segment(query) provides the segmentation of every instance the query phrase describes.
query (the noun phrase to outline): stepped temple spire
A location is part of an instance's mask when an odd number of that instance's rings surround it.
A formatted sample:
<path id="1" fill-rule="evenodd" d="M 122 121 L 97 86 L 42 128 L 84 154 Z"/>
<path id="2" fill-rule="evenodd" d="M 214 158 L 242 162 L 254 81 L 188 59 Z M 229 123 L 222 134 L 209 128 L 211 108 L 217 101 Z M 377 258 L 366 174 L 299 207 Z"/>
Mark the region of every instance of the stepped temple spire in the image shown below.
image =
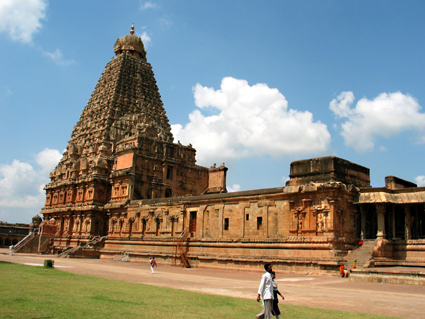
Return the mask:
<path id="1" fill-rule="evenodd" d="M 71 138 L 59 163 L 50 175 L 51 182 L 45 187 L 47 193 L 45 210 L 69 209 L 75 206 L 94 205 L 94 210 L 103 210 L 104 205 L 127 200 L 179 196 L 208 192 L 209 169 L 195 165 L 195 149 L 190 145 L 174 144 L 170 125 L 164 108 L 151 65 L 147 62 L 145 49 L 141 38 L 134 35 L 134 25 L 132 25 L 130 33 L 116 40 L 113 48 L 116 56 L 107 64 L 91 96 L 71 134 Z"/>
<path id="2" fill-rule="evenodd" d="M 127 35 L 115 41 L 114 50 L 117 56 L 106 65 L 105 69 L 87 105 L 83 111 L 78 122 L 75 126 L 67 150 L 75 154 L 77 148 L 80 155 L 88 155 L 103 145 L 107 146 L 137 132 L 144 132 L 148 129 L 155 132 L 156 136 L 163 140 L 172 142 L 173 138 L 166 114 L 151 66 L 146 59 L 146 53 L 141 39 L 133 35 Z M 65 153 L 64 160 L 69 155 Z"/>

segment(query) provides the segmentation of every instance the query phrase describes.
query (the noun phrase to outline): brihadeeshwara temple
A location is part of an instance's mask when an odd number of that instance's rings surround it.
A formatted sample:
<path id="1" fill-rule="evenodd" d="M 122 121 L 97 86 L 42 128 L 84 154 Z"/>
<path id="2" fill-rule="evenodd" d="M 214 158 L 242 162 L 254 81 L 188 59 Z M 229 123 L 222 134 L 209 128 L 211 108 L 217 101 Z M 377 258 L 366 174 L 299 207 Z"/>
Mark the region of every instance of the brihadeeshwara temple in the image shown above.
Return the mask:
<path id="1" fill-rule="evenodd" d="M 50 183 L 45 187 L 46 200 L 41 212 L 44 219 L 37 231 L 32 232 L 24 241 L 14 248 L 17 253 L 36 249 L 39 253 L 45 253 L 92 258 L 113 258 L 128 257 L 136 261 L 144 261 L 153 256 L 162 263 L 194 267 L 206 267 L 242 269 L 261 269 L 264 261 L 273 262 L 275 269 L 295 271 L 335 272 L 339 266 L 357 260 L 358 267 L 397 266 L 425 266 L 425 188 L 393 176 L 385 177 L 385 187 L 371 187 L 369 169 L 343 159 L 332 156 L 291 162 L 290 179 L 285 186 L 228 193 L 226 189 L 227 168 L 223 165 L 208 168 L 196 165 L 196 151 L 192 146 L 175 143 L 151 66 L 147 61 L 145 49 L 141 39 L 134 35 L 134 26 L 130 34 L 116 40 L 113 48 L 116 56 L 108 63 L 77 123 L 62 158 L 50 175 Z"/>

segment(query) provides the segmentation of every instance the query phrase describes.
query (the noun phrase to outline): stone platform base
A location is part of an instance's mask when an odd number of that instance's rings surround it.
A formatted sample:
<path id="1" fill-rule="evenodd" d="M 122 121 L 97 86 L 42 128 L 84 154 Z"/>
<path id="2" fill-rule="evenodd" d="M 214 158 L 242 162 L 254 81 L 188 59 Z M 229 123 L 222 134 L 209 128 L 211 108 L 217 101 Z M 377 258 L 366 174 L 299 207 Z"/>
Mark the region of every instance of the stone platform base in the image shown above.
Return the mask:
<path id="1" fill-rule="evenodd" d="M 410 285 L 425 286 L 425 267 L 381 267 L 383 268 L 377 267 L 378 268 L 355 269 L 350 272 L 349 281 L 364 282 L 386 283 L 395 284 L 401 284 Z"/>

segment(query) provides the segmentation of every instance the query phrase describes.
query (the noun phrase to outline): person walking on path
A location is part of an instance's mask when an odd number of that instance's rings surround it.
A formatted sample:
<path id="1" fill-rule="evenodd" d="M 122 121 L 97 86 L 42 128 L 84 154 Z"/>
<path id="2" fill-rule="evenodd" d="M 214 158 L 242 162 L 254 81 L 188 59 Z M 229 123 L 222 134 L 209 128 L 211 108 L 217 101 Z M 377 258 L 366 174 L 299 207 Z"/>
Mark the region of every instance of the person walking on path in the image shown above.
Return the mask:
<path id="1" fill-rule="evenodd" d="M 276 319 L 280 319 L 280 314 L 281 314 L 280 310 L 278 306 L 278 295 L 280 295 L 282 299 L 283 300 L 284 300 L 284 296 L 279 292 L 278 287 L 278 283 L 275 281 L 276 275 L 274 271 L 272 271 L 273 289 L 273 297 L 274 295 L 273 304 L 273 313 L 275 317 L 276 315 Z"/>
<path id="2" fill-rule="evenodd" d="M 257 299 L 258 303 L 262 298 L 264 309 L 255 317 L 258 319 L 272 319 L 273 299 L 274 299 L 273 292 L 273 281 L 271 273 L 272 271 L 272 267 L 270 263 L 265 263 L 264 268 L 266 271 L 262 276 L 260 284 L 258 291 Z"/>
<path id="3" fill-rule="evenodd" d="M 154 274 L 154 269 L 155 265 L 157 268 L 157 265 L 154 257 L 152 258 L 150 258 L 149 263 L 150 263 L 151 273 Z"/>

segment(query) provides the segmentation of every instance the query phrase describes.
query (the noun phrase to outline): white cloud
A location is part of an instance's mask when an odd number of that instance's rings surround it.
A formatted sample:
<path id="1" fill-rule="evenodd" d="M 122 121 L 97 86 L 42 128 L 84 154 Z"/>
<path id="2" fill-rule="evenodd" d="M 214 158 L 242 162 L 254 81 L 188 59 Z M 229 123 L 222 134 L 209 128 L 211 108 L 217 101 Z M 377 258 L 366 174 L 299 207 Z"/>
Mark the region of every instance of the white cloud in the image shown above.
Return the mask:
<path id="1" fill-rule="evenodd" d="M 141 4 L 140 9 L 140 10 L 144 10 L 148 9 L 157 8 L 158 6 L 157 4 L 151 1 L 148 1 L 143 4 Z"/>
<path id="2" fill-rule="evenodd" d="M 419 188 L 420 187 L 424 187 L 425 185 L 425 176 L 423 175 L 419 176 L 418 175 L 415 179 L 415 181 Z"/>
<path id="3" fill-rule="evenodd" d="M 145 31 L 140 35 L 140 39 L 141 38 L 143 43 L 145 46 L 145 47 L 149 45 L 151 41 L 151 39 L 149 35 L 148 35 L 146 31 Z"/>
<path id="4" fill-rule="evenodd" d="M 31 44 L 33 35 L 39 31 L 42 27 L 41 21 L 46 17 L 45 11 L 47 7 L 47 0 L 0 0 L 0 32 L 6 32 L 13 40 Z"/>
<path id="5" fill-rule="evenodd" d="M 345 117 L 349 117 L 353 113 L 351 108 L 350 107 L 354 101 L 355 99 L 353 92 L 342 92 L 337 98 L 337 99 L 332 100 L 330 104 L 330 108 L 334 113 L 336 117 L 340 118 Z"/>
<path id="6" fill-rule="evenodd" d="M 341 134 L 344 138 L 346 145 L 352 147 L 361 153 L 373 149 L 374 145 L 374 140 L 379 136 L 387 138 L 408 130 L 415 131 L 419 134 L 419 139 L 425 141 L 425 113 L 420 113 L 421 107 L 413 97 L 398 92 L 394 93 L 382 93 L 373 100 L 369 100 L 365 98 L 360 99 L 354 108 L 350 108 L 355 101 L 353 92 L 342 92 L 337 98 L 331 101 L 330 108 L 334 113 L 337 118 L 348 118 L 341 126 L 342 130 Z"/>
<path id="7" fill-rule="evenodd" d="M 47 149 L 47 148 L 42 151 L 42 152 L 38 153 L 35 157 L 37 164 L 42 167 L 42 174 L 47 173 L 49 174 L 56 166 L 62 157 L 62 154 L 57 150 L 51 149 Z"/>
<path id="8" fill-rule="evenodd" d="M 285 97 L 276 89 L 270 88 L 265 84 L 248 85 L 248 81 L 227 77 L 222 80 L 221 89 L 216 90 L 202 86 L 198 84 L 193 88 L 195 103 L 200 110 L 193 111 L 189 116 L 190 122 L 184 126 L 177 124 L 171 126 L 174 137 L 184 143 L 192 143 L 197 150 L 197 158 L 204 166 L 214 162 L 246 157 L 263 155 L 280 156 L 287 154 L 315 154 L 327 151 L 330 141 L 330 135 L 325 124 L 318 122 L 313 122 L 313 115 L 309 112 L 302 112 L 289 109 Z M 214 115 L 203 115 L 201 110 L 214 113 Z"/>
<path id="9" fill-rule="evenodd" d="M 226 187 L 228 192 L 230 193 L 231 192 L 236 192 L 240 191 L 241 187 L 239 184 L 234 184 L 230 187 L 228 186 Z"/>
<path id="10" fill-rule="evenodd" d="M 56 49 L 56 51 L 51 53 L 49 52 L 43 52 L 43 55 L 51 59 L 55 64 L 63 66 L 66 66 L 71 64 L 75 62 L 72 60 L 64 60 L 62 52 L 60 49 Z"/>
<path id="11" fill-rule="evenodd" d="M 0 164 L 0 204 L 1 220 L 6 216 L 9 222 L 30 222 L 32 217 L 44 206 L 45 194 L 43 188 L 49 181 L 49 172 L 54 169 L 62 156 L 58 150 L 45 149 L 35 156 L 36 162 L 40 167 L 40 169 L 36 169 L 30 164 L 15 159 L 11 165 Z"/>

